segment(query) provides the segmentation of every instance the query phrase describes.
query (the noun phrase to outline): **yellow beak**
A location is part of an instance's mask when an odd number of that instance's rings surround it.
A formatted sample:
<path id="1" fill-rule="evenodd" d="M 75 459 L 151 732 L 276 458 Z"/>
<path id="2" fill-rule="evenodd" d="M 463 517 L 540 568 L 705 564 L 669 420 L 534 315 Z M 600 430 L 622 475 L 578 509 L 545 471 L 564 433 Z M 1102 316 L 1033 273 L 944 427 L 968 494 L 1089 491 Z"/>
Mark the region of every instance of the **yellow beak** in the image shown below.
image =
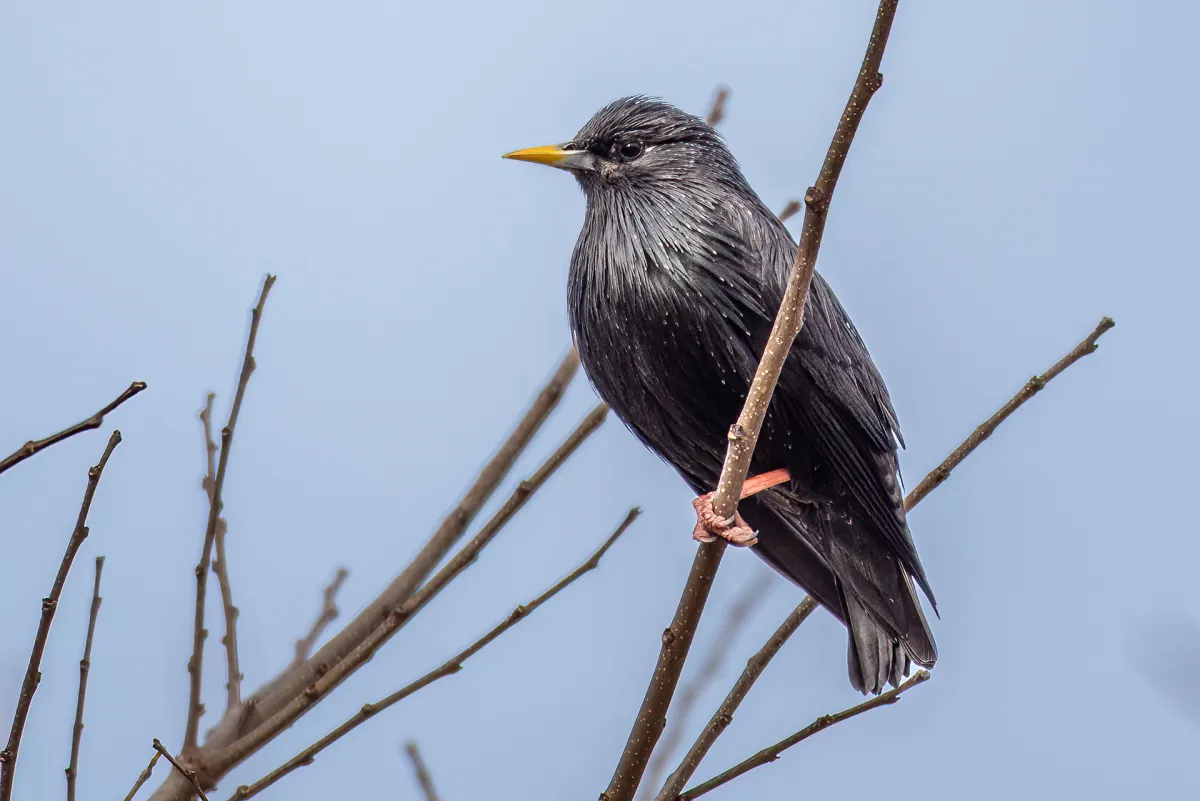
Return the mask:
<path id="1" fill-rule="evenodd" d="M 505 154 L 503 158 L 525 161 L 552 166 L 559 166 L 568 160 L 573 151 L 567 151 L 559 145 L 549 145 L 518 150 Z"/>

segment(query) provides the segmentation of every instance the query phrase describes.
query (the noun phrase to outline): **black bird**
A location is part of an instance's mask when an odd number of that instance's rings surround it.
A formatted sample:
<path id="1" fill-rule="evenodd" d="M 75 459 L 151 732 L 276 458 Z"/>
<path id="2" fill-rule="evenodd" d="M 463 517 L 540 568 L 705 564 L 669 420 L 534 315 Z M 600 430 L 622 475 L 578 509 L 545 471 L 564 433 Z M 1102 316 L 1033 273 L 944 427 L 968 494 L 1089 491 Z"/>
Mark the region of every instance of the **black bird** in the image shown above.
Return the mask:
<path id="1" fill-rule="evenodd" d="M 700 119 L 659 100 L 631 96 L 605 106 L 566 144 L 515 151 L 506 157 L 551 165 L 573 173 L 587 198 L 586 220 L 570 261 L 568 314 L 582 365 L 599 395 L 642 442 L 676 469 L 697 494 L 711 492 L 720 476 L 728 428 L 737 418 L 781 300 L 797 248 L 790 234 L 749 186 L 721 137 Z M 906 523 L 896 450 L 903 442 L 887 390 L 853 324 L 823 277 L 813 275 L 804 324 L 784 367 L 751 464 L 751 474 L 786 469 L 791 480 L 740 502 L 739 513 L 754 533 L 728 522 L 709 529 L 737 544 L 753 544 L 756 554 L 808 592 L 849 627 L 849 680 L 861 692 L 879 694 L 887 683 L 898 685 L 912 661 L 927 667 L 936 661 L 936 646 L 912 584 L 914 579 L 937 608 Z"/>

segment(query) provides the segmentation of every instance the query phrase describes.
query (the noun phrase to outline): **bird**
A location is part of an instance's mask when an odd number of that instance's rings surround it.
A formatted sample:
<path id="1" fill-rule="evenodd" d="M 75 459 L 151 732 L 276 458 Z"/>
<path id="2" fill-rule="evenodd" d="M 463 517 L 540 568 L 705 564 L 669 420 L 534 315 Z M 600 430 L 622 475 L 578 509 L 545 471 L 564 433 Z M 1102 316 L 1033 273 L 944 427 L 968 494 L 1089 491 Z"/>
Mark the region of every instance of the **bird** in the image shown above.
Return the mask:
<path id="1" fill-rule="evenodd" d="M 819 273 L 812 276 L 804 326 L 789 350 L 751 461 L 751 473 L 781 475 L 788 480 L 740 501 L 737 518 L 721 521 L 701 504 L 720 479 L 729 426 L 737 419 L 783 297 L 797 248 L 791 234 L 749 185 L 723 137 L 701 119 L 654 97 L 623 97 L 602 108 L 566 143 L 513 151 L 504 157 L 561 168 L 575 177 L 587 201 L 584 222 L 569 262 L 567 301 L 571 332 L 584 371 L 598 395 L 643 444 L 673 467 L 698 497 L 698 540 L 720 536 L 750 549 L 777 571 L 812 596 L 847 627 L 849 683 L 861 693 L 879 695 L 888 683 L 897 687 L 915 663 L 928 668 L 937 660 L 936 644 L 913 583 L 919 585 L 936 614 L 936 602 L 907 525 L 898 457 L 903 440 L 888 390 L 865 345 L 830 286 Z"/>

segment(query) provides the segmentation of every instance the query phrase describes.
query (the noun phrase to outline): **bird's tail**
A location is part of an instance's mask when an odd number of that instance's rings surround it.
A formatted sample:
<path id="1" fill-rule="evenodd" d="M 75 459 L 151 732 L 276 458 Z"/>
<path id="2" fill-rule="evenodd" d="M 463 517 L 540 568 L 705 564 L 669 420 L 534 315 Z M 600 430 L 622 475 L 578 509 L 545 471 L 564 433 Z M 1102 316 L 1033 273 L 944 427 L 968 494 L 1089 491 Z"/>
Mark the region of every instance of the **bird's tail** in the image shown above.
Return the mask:
<path id="1" fill-rule="evenodd" d="M 898 567 L 906 590 L 897 601 L 902 608 L 897 618 L 907 623 L 904 633 L 897 632 L 895 626 L 878 618 L 852 590 L 843 589 L 842 597 L 848 634 L 848 664 L 850 681 L 855 688 L 865 694 L 880 694 L 887 684 L 897 687 L 909 671 L 912 661 L 924 667 L 931 667 L 936 660 L 937 653 L 933 637 L 913 588 L 911 579 Z"/>

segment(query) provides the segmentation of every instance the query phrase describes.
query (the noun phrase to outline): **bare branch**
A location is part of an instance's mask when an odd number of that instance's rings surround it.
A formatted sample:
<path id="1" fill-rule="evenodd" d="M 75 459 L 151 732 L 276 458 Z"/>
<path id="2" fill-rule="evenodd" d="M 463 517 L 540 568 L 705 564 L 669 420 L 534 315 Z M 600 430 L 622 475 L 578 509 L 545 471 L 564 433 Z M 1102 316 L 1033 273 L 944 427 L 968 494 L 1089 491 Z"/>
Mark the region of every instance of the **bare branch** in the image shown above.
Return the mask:
<path id="1" fill-rule="evenodd" d="M 215 541 L 221 528 L 222 492 L 227 471 L 234 431 L 249 379 L 256 366 L 253 352 L 266 298 L 276 279 L 274 275 L 268 274 L 264 280 L 258 301 L 251 313 L 251 323 L 238 383 L 228 419 L 221 433 L 221 448 L 215 477 L 210 492 L 209 511 L 201 557 L 195 572 L 197 585 L 192 654 L 187 665 L 190 679 L 188 711 L 182 752 L 186 759 L 198 746 L 199 723 L 204 710 L 201 700 L 201 684 L 204 644 L 207 634 L 204 624 L 208 569 Z M 230 698 L 237 693 L 238 672 L 235 652 L 230 658 L 229 692 Z M 234 629 L 230 629 L 225 640 L 235 644 Z M 236 609 L 230 614 L 227 606 L 227 625 L 236 618 Z"/>
<path id="2" fill-rule="evenodd" d="M 123 801 L 133 801 L 141 787 L 150 779 L 157 762 L 161 755 L 161 751 L 155 750 L 151 759 L 147 766 L 138 777 L 130 791 Z"/>
<path id="3" fill-rule="evenodd" d="M 1038 393 L 1054 378 L 1081 358 L 1094 352 L 1098 348 L 1097 339 L 1116 324 L 1110 317 L 1104 317 L 1090 334 L 1072 350 L 1043 374 L 1030 379 L 1021 390 L 980 426 L 934 470 L 929 473 L 906 497 L 906 508 L 911 508 L 949 477 L 951 471 L 996 430 L 1000 424 L 1028 400 Z"/>
<path id="4" fill-rule="evenodd" d="M 820 717 L 807 727 L 777 743 L 764 749 L 730 769 L 678 796 L 679 801 L 690 801 L 726 783 L 756 767 L 775 761 L 787 749 L 835 724 L 881 706 L 893 704 L 899 700 L 900 695 L 909 689 L 928 680 L 931 676 L 927 670 L 919 670 L 915 675 L 904 682 L 898 687 L 858 705 L 837 713 Z"/>
<path id="5" fill-rule="evenodd" d="M 666 801 L 676 798 L 708 752 L 732 720 L 733 715 L 769 662 L 778 652 L 790 637 L 816 608 L 818 603 L 810 597 L 806 597 L 786 619 L 758 652 L 748 660 L 747 665 L 729 693 L 657 797 L 657 801 Z"/>
<path id="6" fill-rule="evenodd" d="M 781 222 L 785 222 L 799 212 L 803 207 L 801 203 L 793 199 L 788 201 L 788 202 L 778 214 L 778 218 Z"/>
<path id="7" fill-rule="evenodd" d="M 226 654 L 227 670 L 227 695 L 226 712 L 240 705 L 240 684 L 242 676 L 239 667 L 236 626 L 239 610 L 233 603 L 231 585 L 226 554 L 227 520 L 219 516 L 214 542 L 216 555 L 212 562 L 212 569 L 217 578 L 225 620 L 225 633 L 221 640 Z M 208 392 L 205 407 L 199 415 L 204 433 L 207 464 L 207 472 L 202 482 L 202 487 L 205 491 L 211 506 L 216 496 L 216 456 L 218 448 L 212 436 L 212 417 L 215 394 Z"/>
<path id="8" fill-rule="evenodd" d="M 722 86 L 717 89 L 711 107 L 705 119 L 706 124 L 714 128 L 722 121 L 725 115 L 725 107 L 729 96 L 729 92 L 728 88 Z"/>
<path id="9" fill-rule="evenodd" d="M 639 798 L 649 798 L 662 779 L 668 763 L 673 757 L 687 729 L 692 710 L 701 695 L 717 676 L 737 634 L 744 626 L 749 617 L 773 586 L 774 574 L 766 568 L 760 568 L 755 576 L 746 582 L 741 592 L 729 607 L 723 622 L 709 647 L 707 656 L 691 682 L 681 690 L 673 705 L 668 729 L 653 755 L 638 794 Z"/>
<path id="10" fill-rule="evenodd" d="M 477 560 L 479 554 L 528 500 L 570 456 L 603 422 L 607 414 L 607 406 L 601 404 L 592 411 L 530 478 L 520 483 L 500 509 L 472 540 L 450 559 L 447 564 L 404 603 L 389 611 L 369 637 L 339 663 L 332 666 L 291 703 L 231 746 L 212 755 L 208 764 L 214 771 L 223 772 L 260 748 L 312 706 L 322 699 L 347 677 L 373 656 L 376 651 L 456 577 Z M 373 710 L 362 719 L 373 715 Z"/>
<path id="11" fill-rule="evenodd" d="M 336 602 L 336 596 L 342 585 L 348 576 L 348 570 L 343 567 L 339 567 L 332 582 L 324 589 L 322 606 L 318 616 L 306 636 L 296 641 L 295 646 L 295 654 L 292 664 L 292 668 L 299 668 L 307 660 L 320 636 L 326 627 L 335 620 L 339 612 Z"/>
<path id="12" fill-rule="evenodd" d="M 188 782 L 192 789 L 199 797 L 203 801 L 209 801 L 197 779 L 195 771 L 190 768 L 183 765 L 179 762 L 171 755 L 157 738 L 153 740 L 153 748 L 160 754 L 167 759 L 177 772 Z"/>
<path id="13" fill-rule="evenodd" d="M 251 785 L 239 787 L 228 801 L 244 801 L 254 796 L 297 768 L 311 764 L 317 754 L 375 715 L 437 680 L 459 672 L 465 661 L 510 629 L 583 575 L 594 569 L 607 551 L 640 514 L 640 509 L 634 508 L 595 553 L 568 575 L 532 601 L 513 610 L 508 617 L 483 636 L 441 665 L 405 687 L 372 704 L 366 704 L 356 714 L 260 780 Z"/>
<path id="14" fill-rule="evenodd" d="M 247 728 L 278 713 L 306 691 L 328 667 L 342 661 L 376 630 L 380 621 L 410 598 L 460 538 L 557 406 L 579 367 L 578 354 L 572 349 L 564 357 L 552 375 L 533 400 L 510 434 L 481 470 L 456 507 L 447 514 L 433 534 L 406 568 L 361 612 L 298 668 L 290 664 L 262 686 L 242 705 L 243 709 L 227 712 L 207 734 L 204 745 L 189 760 L 202 768 L 204 780 L 214 783 L 236 763 L 231 763 L 219 771 L 213 769 L 212 754 L 230 746 L 246 734 Z M 151 801 L 187 801 L 190 788 L 172 773 L 153 795 Z"/>
<path id="15" fill-rule="evenodd" d="M 68 801 L 75 801 L 78 764 L 82 734 L 84 726 L 83 721 L 88 674 L 90 669 L 92 647 L 97 619 L 102 600 L 99 593 L 104 556 L 96 556 L 95 563 L 94 591 L 90 607 L 89 622 L 86 636 L 84 653 L 80 663 L 80 673 L 75 720 L 73 730 L 70 762 L 66 772 Z"/>
<path id="16" fill-rule="evenodd" d="M 867 103 L 883 81 L 879 69 L 898 0 L 882 0 L 859 74 L 838 125 L 815 185 L 805 194 L 806 210 L 795 260 L 778 314 L 737 422 L 730 429 L 722 473 L 712 499 L 712 510 L 723 519 L 733 517 L 769 404 L 785 359 L 803 324 L 804 308 L 823 234 L 830 201 Z M 601 797 L 602 801 L 630 801 L 641 781 L 650 756 L 665 725 L 666 712 L 726 545 L 723 539 L 699 547 L 672 625 L 665 633 L 658 663 L 620 760 L 609 785 Z"/>
<path id="17" fill-rule="evenodd" d="M 427 767 L 421 755 L 416 742 L 409 740 L 405 746 L 405 751 L 411 761 L 416 779 L 422 790 L 425 801 L 439 801 L 439 797 Z"/>
<path id="18" fill-rule="evenodd" d="M 112 453 L 121 440 L 121 433 L 114 430 L 98 463 L 89 469 L 87 484 L 75 525 L 49 595 L 42 600 L 42 612 L 32 651 L 17 703 L 7 746 L 0 753 L 0 801 L 11 801 L 16 762 L 23 730 L 33 698 L 41 678 L 40 665 L 57 605 L 75 556 L 89 533 L 86 523 L 93 499 L 103 471 Z"/>
<path id="19" fill-rule="evenodd" d="M 0 474 L 44 449 L 84 431 L 98 429 L 103 423 L 106 415 L 131 398 L 147 388 L 146 382 L 135 381 L 114 400 L 90 417 L 44 439 L 27 442 L 16 451 L 0 461 Z"/>

